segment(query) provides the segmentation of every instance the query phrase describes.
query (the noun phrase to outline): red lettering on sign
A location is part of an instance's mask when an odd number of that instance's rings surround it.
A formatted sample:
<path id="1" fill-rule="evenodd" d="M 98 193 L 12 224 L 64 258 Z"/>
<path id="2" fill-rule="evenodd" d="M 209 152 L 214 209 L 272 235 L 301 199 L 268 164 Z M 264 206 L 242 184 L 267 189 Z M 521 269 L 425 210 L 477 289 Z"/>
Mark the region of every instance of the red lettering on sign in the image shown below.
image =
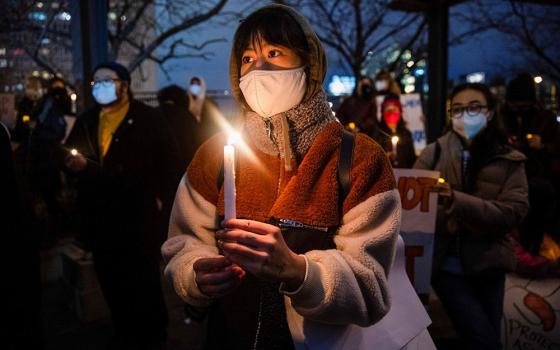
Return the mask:
<path id="1" fill-rule="evenodd" d="M 412 284 L 414 284 L 414 270 L 415 258 L 418 257 L 422 257 L 423 255 L 423 246 L 406 246 L 405 248 L 406 266 L 406 271 L 409 278 Z"/>
<path id="2" fill-rule="evenodd" d="M 429 201 L 430 189 L 437 183 L 437 179 L 425 177 L 400 177 L 398 181 L 398 188 L 401 198 L 402 208 L 406 210 L 413 210 L 419 203 L 421 212 L 429 212 Z"/>

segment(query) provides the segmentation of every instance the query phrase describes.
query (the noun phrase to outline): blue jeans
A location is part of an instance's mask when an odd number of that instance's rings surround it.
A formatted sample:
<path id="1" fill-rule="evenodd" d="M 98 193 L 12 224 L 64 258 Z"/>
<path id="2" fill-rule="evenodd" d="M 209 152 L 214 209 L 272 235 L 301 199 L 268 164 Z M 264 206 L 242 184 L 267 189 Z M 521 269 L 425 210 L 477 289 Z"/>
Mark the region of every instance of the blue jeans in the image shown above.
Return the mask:
<path id="1" fill-rule="evenodd" d="M 468 349 L 487 350 L 502 349 L 500 333 L 500 323 L 502 315 L 505 283 L 505 274 L 494 274 L 490 276 L 469 276 L 442 271 L 439 271 L 432 281 L 432 286 L 441 301 L 457 332 Z"/>

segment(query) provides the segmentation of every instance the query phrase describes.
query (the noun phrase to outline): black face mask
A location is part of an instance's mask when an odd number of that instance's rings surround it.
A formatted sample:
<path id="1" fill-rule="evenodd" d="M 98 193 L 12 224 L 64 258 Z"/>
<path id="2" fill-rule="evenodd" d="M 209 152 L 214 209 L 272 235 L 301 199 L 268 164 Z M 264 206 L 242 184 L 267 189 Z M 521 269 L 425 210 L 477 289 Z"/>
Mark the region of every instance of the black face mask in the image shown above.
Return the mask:
<path id="1" fill-rule="evenodd" d="M 368 84 L 366 84 L 361 87 L 361 96 L 364 97 L 371 97 L 371 96 L 373 92 L 372 86 Z"/>
<path id="2" fill-rule="evenodd" d="M 68 96 L 65 88 L 56 88 L 51 91 L 51 95 L 56 99 L 62 99 Z"/>

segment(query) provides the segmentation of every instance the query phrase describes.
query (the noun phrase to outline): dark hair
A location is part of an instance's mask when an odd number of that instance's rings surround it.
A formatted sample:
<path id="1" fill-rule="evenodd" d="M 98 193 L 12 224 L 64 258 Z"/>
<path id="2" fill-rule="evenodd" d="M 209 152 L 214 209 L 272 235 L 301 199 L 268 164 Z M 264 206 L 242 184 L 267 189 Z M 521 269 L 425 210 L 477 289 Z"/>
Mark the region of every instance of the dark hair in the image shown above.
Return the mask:
<path id="1" fill-rule="evenodd" d="M 59 77 L 56 76 L 52 78 L 49 81 L 49 87 L 53 85 L 53 84 L 57 82 L 61 82 L 62 84 L 66 86 L 66 84 L 65 80 Z"/>
<path id="2" fill-rule="evenodd" d="M 506 101 L 536 101 L 536 90 L 534 81 L 532 77 L 528 73 L 523 73 L 518 75 L 508 83 L 506 90 Z"/>
<path id="3" fill-rule="evenodd" d="M 470 163 L 467 175 L 467 179 L 465 191 L 472 194 L 476 189 L 476 182 L 479 171 L 496 155 L 508 152 L 510 149 L 508 145 L 507 136 L 501 121 L 496 112 L 496 100 L 494 96 L 487 85 L 479 83 L 466 83 L 456 86 L 453 90 L 450 97 L 451 102 L 457 94 L 463 91 L 472 90 L 478 91 L 484 95 L 489 112 L 493 114 L 485 129 L 475 136 L 470 146 Z"/>
<path id="4" fill-rule="evenodd" d="M 283 46 L 293 50 L 302 60 L 305 67 L 310 63 L 309 45 L 306 36 L 298 22 L 291 15 L 285 11 L 279 11 L 275 8 L 265 7 L 253 13 L 242 21 L 234 36 L 233 52 L 237 64 L 238 70 L 241 66 L 241 59 L 244 51 L 252 44 L 260 47 L 262 38 L 271 44 Z"/>
<path id="5" fill-rule="evenodd" d="M 158 102 L 160 106 L 164 104 L 175 104 L 173 105 L 184 107 L 188 109 L 189 105 L 189 100 L 186 91 L 182 88 L 177 85 L 173 84 L 161 89 L 157 94 Z"/>

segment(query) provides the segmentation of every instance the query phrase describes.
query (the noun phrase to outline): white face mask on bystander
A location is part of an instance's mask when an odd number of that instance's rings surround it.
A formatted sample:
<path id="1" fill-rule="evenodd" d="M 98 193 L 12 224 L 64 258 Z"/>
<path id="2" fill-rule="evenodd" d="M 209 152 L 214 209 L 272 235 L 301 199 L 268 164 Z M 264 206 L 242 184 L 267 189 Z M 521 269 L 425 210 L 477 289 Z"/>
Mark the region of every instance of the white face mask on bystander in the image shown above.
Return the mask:
<path id="1" fill-rule="evenodd" d="M 258 114 L 263 117 L 269 117 L 289 110 L 298 105 L 302 100 L 306 91 L 306 75 L 303 67 L 293 69 L 277 70 L 254 70 L 249 72 L 240 78 L 239 86 L 248 105 Z"/>

